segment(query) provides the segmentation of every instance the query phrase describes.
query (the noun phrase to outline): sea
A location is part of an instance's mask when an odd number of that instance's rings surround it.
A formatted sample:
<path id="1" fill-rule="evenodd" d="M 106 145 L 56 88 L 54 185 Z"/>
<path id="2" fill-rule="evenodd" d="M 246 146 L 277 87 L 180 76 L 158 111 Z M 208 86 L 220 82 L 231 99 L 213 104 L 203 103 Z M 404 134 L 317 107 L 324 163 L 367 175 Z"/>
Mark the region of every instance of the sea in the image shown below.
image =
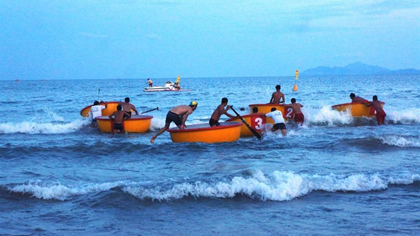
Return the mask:
<path id="1" fill-rule="evenodd" d="M 344 76 L 300 77 L 297 81 L 291 77 L 181 78 L 181 85 L 184 90 L 179 92 L 144 92 L 147 82 L 146 78 L 82 80 L 10 80 L 0 82 L 0 235 L 420 235 L 420 75 L 388 75 L 383 76 Z M 249 104 L 268 103 L 278 83 L 288 102 L 293 98 L 303 105 L 305 120 L 303 126 L 287 122 L 287 136 L 268 132 L 261 140 L 251 137 L 228 143 L 172 143 L 169 132 L 162 133 L 152 145 L 149 140 L 164 125 L 167 111 L 177 105 L 187 105 L 193 100 L 198 103 L 197 109 L 188 118 L 186 125 L 207 123 L 213 111 L 225 96 L 240 114 L 249 114 Z M 139 112 L 159 107 L 148 114 L 153 116 L 150 132 L 142 134 L 131 133 L 112 135 L 90 127 L 90 120 L 80 116 L 80 110 L 96 101 L 122 101 L 128 96 Z M 374 94 L 384 103 L 387 115 L 385 125 L 377 126 L 375 118 L 355 118 L 331 109 L 332 105 L 350 102 L 350 92 L 370 100 Z M 152 78 L 155 85 L 162 85 L 175 78 Z M 295 82 L 298 88 L 297 92 L 291 91 Z"/>

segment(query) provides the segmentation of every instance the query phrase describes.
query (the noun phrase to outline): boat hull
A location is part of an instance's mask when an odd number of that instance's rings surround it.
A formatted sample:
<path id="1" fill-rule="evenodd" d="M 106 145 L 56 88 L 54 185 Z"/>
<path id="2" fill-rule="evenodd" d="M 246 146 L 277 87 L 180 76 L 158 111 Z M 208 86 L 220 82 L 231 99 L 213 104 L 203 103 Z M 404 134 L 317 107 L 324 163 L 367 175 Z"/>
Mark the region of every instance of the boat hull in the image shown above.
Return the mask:
<path id="1" fill-rule="evenodd" d="M 232 142 L 236 141 L 239 139 L 241 132 L 241 123 L 237 122 L 222 122 L 220 126 L 211 127 L 207 124 L 190 125 L 185 129 L 181 130 L 177 128 L 173 128 L 168 130 L 171 136 L 172 142 L 178 143 L 183 142 L 196 142 L 209 143 Z"/>
<path id="2" fill-rule="evenodd" d="M 250 114 L 241 116 L 251 127 L 252 128 L 260 134 L 262 134 L 261 133 L 265 126 L 266 121 L 266 117 L 261 113 L 257 113 L 253 114 Z M 254 136 L 254 135 L 246 125 L 241 122 L 243 121 L 238 117 L 236 118 L 232 118 L 227 120 L 227 122 L 238 122 L 242 123 L 241 127 L 241 137 L 247 137 Z"/>
<path id="3" fill-rule="evenodd" d="M 108 107 L 102 110 L 102 116 L 108 116 L 110 115 L 117 110 L 118 103 L 119 104 L 123 103 L 121 102 L 112 101 L 110 102 L 106 102 L 107 106 Z M 93 105 L 89 105 L 81 110 L 80 113 L 82 117 L 89 117 L 90 112 Z M 100 103 L 101 105 L 105 105 L 105 103 Z"/>
<path id="4" fill-rule="evenodd" d="M 159 92 L 174 91 L 183 91 L 180 89 L 173 89 L 165 87 L 150 87 L 148 88 L 144 88 L 144 90 L 142 91 L 147 92 Z"/>
<path id="5" fill-rule="evenodd" d="M 252 112 L 253 107 L 257 107 L 259 113 L 263 113 L 265 114 L 271 112 L 271 108 L 275 107 L 277 110 L 281 111 L 285 120 L 292 120 L 294 116 L 294 113 L 292 107 L 284 105 L 285 104 L 273 104 L 267 103 L 269 104 L 250 104 L 249 107 Z M 266 121 L 268 123 L 274 124 L 274 122 L 271 118 L 267 118 Z"/>
<path id="6" fill-rule="evenodd" d="M 376 112 L 373 106 L 369 107 L 367 106 L 363 103 L 346 103 L 344 104 L 340 104 L 332 106 L 332 109 L 335 110 L 342 112 L 348 112 L 354 117 L 372 117 L 376 115 Z M 384 104 L 382 101 L 382 106 L 383 108 Z"/>
<path id="7" fill-rule="evenodd" d="M 124 131 L 130 133 L 144 133 L 148 131 L 150 127 L 153 116 L 141 115 L 132 115 L 131 118 L 124 120 L 123 123 Z M 114 120 L 109 118 L 108 116 L 101 116 L 96 118 L 98 127 L 101 132 L 112 132 L 114 123 Z"/>

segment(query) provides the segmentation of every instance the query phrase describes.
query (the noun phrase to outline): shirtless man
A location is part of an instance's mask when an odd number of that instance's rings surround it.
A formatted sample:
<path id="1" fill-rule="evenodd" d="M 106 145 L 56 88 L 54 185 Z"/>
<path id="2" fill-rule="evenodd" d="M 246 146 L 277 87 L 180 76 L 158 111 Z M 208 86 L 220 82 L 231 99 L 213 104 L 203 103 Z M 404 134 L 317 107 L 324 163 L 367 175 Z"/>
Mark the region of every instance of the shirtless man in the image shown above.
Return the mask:
<path id="1" fill-rule="evenodd" d="M 357 96 L 353 93 L 352 94 L 351 92 L 350 97 L 352 101 L 352 103 L 356 103 L 358 102 L 365 103 L 369 101 L 361 97 Z"/>
<path id="2" fill-rule="evenodd" d="M 117 106 L 117 111 L 116 111 L 108 117 L 111 119 L 114 119 L 114 124 L 112 133 L 114 134 L 118 132 L 120 133 L 124 131 L 123 122 L 124 119 L 129 117 L 127 112 L 123 111 L 122 110 L 122 106 L 120 105 Z"/>
<path id="3" fill-rule="evenodd" d="M 271 98 L 270 101 L 271 104 L 276 104 L 283 103 L 285 102 L 285 98 L 284 94 L 280 92 L 281 87 L 280 85 L 276 85 L 276 92 L 273 93 Z"/>
<path id="4" fill-rule="evenodd" d="M 235 118 L 236 116 L 231 115 L 228 113 L 227 112 L 231 106 L 227 106 L 228 100 L 227 98 L 222 98 L 221 103 L 215 110 L 212 115 L 209 121 L 209 124 L 211 127 L 215 126 L 219 126 L 221 124 L 217 121 L 219 120 L 221 115 L 223 114 L 229 117 L 230 118 Z"/>
<path id="5" fill-rule="evenodd" d="M 274 126 L 271 129 L 272 132 L 274 132 L 280 129 L 284 137 L 285 135 L 286 137 L 287 129 L 286 131 L 285 121 L 282 113 L 274 107 L 273 107 L 269 113 L 265 114 L 266 117 L 268 117 L 272 118 L 274 122 Z"/>
<path id="6" fill-rule="evenodd" d="M 294 112 L 294 119 L 297 124 L 299 124 L 303 125 L 304 119 L 304 115 L 301 110 L 301 106 L 302 107 L 304 106 L 299 103 L 296 103 L 296 99 L 294 98 L 291 99 L 291 104 L 288 104 L 288 106 L 292 107 L 292 108 Z"/>
<path id="7" fill-rule="evenodd" d="M 371 107 L 369 106 L 373 106 L 376 111 L 376 116 L 378 125 L 383 125 L 386 114 L 382 107 L 382 105 L 380 101 L 378 101 L 378 97 L 376 95 L 374 96 L 373 97 L 373 101 L 371 103 L 367 103 L 366 106 Z"/>
<path id="8" fill-rule="evenodd" d="M 166 117 L 165 126 L 161 129 L 154 135 L 150 141 L 152 143 L 154 143 L 154 141 L 157 137 L 158 136 L 168 129 L 172 121 L 176 124 L 178 128 L 182 130 L 182 129 L 187 128 L 186 127 L 185 123 L 188 117 L 197 107 L 197 102 L 193 101 L 188 105 L 190 106 L 185 105 L 181 105 L 173 108 L 168 112 Z"/>
<path id="9" fill-rule="evenodd" d="M 123 107 L 123 111 L 128 112 L 126 113 L 130 116 L 128 118 L 132 117 L 131 116 L 131 112 L 132 114 L 131 110 L 135 111 L 136 113 L 136 115 L 138 115 L 138 111 L 136 110 L 135 106 L 130 103 L 130 98 L 126 97 L 125 100 L 125 102 L 118 104 L 121 105 Z"/>
<path id="10" fill-rule="evenodd" d="M 148 79 L 148 83 L 149 87 L 153 87 L 153 81 L 152 80 L 148 78 L 147 81 Z"/>

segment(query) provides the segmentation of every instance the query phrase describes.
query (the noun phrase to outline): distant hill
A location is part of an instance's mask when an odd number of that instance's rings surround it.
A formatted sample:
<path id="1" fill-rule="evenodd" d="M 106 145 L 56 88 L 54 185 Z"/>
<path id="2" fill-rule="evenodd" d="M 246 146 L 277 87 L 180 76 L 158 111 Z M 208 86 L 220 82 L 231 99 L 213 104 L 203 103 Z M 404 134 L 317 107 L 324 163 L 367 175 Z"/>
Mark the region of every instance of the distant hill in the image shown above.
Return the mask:
<path id="1" fill-rule="evenodd" d="M 420 70 L 412 69 L 408 69 L 392 70 L 385 68 L 377 66 L 373 66 L 365 64 L 358 62 L 347 65 L 347 66 L 343 67 L 330 67 L 322 66 L 306 70 L 300 73 L 303 76 L 330 76 L 353 75 L 394 75 L 398 74 L 409 75 L 420 74 Z"/>

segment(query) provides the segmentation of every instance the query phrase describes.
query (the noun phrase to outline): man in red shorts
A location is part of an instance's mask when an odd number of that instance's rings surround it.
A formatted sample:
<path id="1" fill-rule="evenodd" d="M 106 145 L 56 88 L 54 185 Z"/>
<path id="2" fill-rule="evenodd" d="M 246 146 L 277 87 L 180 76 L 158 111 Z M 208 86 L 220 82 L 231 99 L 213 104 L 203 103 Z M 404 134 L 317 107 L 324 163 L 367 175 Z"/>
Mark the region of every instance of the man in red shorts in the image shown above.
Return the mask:
<path id="1" fill-rule="evenodd" d="M 386 116 L 386 114 L 382 107 L 382 104 L 379 100 L 378 102 L 378 98 L 375 94 L 373 97 L 373 101 L 371 103 L 367 103 L 366 106 L 371 107 L 369 106 L 373 106 L 376 111 L 376 116 L 378 125 L 380 125 L 384 124 L 384 120 Z"/>
<path id="2" fill-rule="evenodd" d="M 294 112 L 294 119 L 297 124 L 299 124 L 303 125 L 304 119 L 304 115 L 301 110 L 301 107 L 303 107 L 303 105 L 299 103 L 296 103 L 296 99 L 294 98 L 291 99 L 291 104 L 287 104 L 287 106 L 293 107 L 292 108 Z"/>

